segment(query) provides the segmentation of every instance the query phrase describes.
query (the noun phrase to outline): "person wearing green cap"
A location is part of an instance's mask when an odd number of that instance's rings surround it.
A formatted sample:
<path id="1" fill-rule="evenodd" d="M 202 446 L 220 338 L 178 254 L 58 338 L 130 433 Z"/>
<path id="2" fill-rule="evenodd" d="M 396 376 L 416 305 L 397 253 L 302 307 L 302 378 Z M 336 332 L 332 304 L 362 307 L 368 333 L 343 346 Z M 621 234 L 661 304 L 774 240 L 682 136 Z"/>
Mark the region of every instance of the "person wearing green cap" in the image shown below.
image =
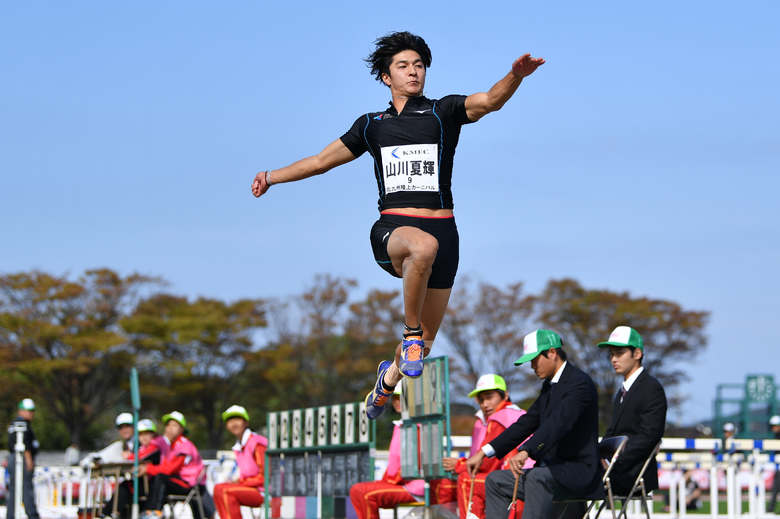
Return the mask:
<path id="1" fill-rule="evenodd" d="M 31 423 L 35 413 L 35 402 L 28 397 L 18 403 L 18 415 L 10 424 L 8 428 L 9 438 L 8 445 L 10 453 L 8 467 L 10 477 L 8 485 L 6 518 L 14 519 L 16 511 L 14 498 L 16 461 L 15 451 L 17 431 L 23 431 L 23 442 L 24 450 L 22 456 L 23 463 L 22 480 L 22 500 L 28 519 L 39 519 L 35 498 L 33 482 L 33 476 L 35 465 L 35 458 L 39 448 L 39 444 L 32 429 Z"/>
<path id="2" fill-rule="evenodd" d="M 205 479 L 204 464 L 196 446 L 185 435 L 188 421 L 180 411 L 172 411 L 161 418 L 165 427 L 164 432 L 164 440 L 169 444 L 170 449 L 159 465 L 140 465 L 139 470 L 139 476 L 146 474 L 152 477 L 150 492 L 148 499 L 144 503 L 144 517 L 148 519 L 159 519 L 162 515 L 162 507 L 166 496 L 172 494 L 187 495 L 194 485 L 199 485 L 201 494 L 203 498 L 204 512 L 208 518 L 213 515 L 213 511 L 209 505 L 213 506 L 205 485 Z M 190 500 L 190 506 L 194 519 L 201 519 L 199 508 L 194 500 Z"/>
<path id="3" fill-rule="evenodd" d="M 608 357 L 616 375 L 623 377 L 620 389 L 614 399 L 611 420 L 604 437 L 623 435 L 629 436 L 629 440 L 612 469 L 611 487 L 619 495 L 627 495 L 647 458 L 661 439 L 664 431 L 667 408 L 667 401 L 663 387 L 642 365 L 644 350 L 642 338 L 636 330 L 627 326 L 618 326 L 612 332 L 607 340 L 598 344 L 599 348 L 608 349 Z M 654 464 L 647 468 L 643 477 L 646 491 L 658 489 L 657 469 Z"/>
<path id="4" fill-rule="evenodd" d="M 574 498 L 589 496 L 601 489 L 602 470 L 598 454 L 598 399 L 595 385 L 590 377 L 567 360 L 561 337 L 551 330 L 536 330 L 523 338 L 523 354 L 514 364 L 530 362 L 537 377 L 544 380 L 539 396 L 529 409 L 501 434 L 468 459 L 466 463 L 470 474 L 476 474 L 485 457 L 502 458 L 511 452 L 515 453 L 509 460 L 509 470 L 498 470 L 489 474 L 485 482 L 486 500 L 486 516 L 490 518 L 506 517 L 517 477 L 517 497 L 525 502 L 522 514 L 524 519 L 548 519 L 553 512 L 553 496 L 563 495 Z M 537 462 L 533 469 L 524 470 L 523 466 L 529 458 Z"/>
<path id="5" fill-rule="evenodd" d="M 467 395 L 475 399 L 479 407 L 473 429 L 470 450 L 470 455 L 474 454 L 484 445 L 496 438 L 522 415 L 526 412 L 512 403 L 507 388 L 504 378 L 496 374 L 486 374 L 479 377 L 475 389 Z M 457 474 L 458 494 L 458 507 L 460 519 L 471 517 L 485 518 L 485 500 L 484 481 L 490 472 L 504 468 L 511 454 L 507 454 L 504 459 L 492 458 L 483 461 L 476 476 L 472 478 L 468 472 L 464 458 L 442 458 L 442 464 L 444 468 Z M 531 468 L 535 463 L 529 458 L 523 468 Z"/>
<path id="6" fill-rule="evenodd" d="M 147 464 L 156 465 L 160 463 L 163 452 L 167 451 L 167 445 L 156 433 L 156 427 L 153 421 L 147 418 L 139 420 L 137 425 L 139 445 L 138 456 L 140 464 Z M 130 506 L 132 502 L 133 486 L 133 479 L 124 479 L 117 487 L 116 508 L 119 519 L 128 519 L 131 514 Z M 104 517 L 114 517 L 114 501 L 113 497 L 108 497 L 103 508 Z M 139 501 L 147 496 L 146 485 L 139 485 Z M 125 457 L 131 461 L 135 456 L 131 450 Z"/>
<path id="7" fill-rule="evenodd" d="M 215 503 L 218 512 L 221 519 L 242 519 L 240 506 L 259 507 L 264 503 L 264 488 L 265 454 L 268 442 L 266 437 L 252 431 L 249 427 L 249 414 L 243 406 L 237 405 L 232 405 L 221 415 L 226 428 L 237 440 L 232 449 L 235 455 L 238 473 L 231 482 L 225 482 L 215 485 L 213 490 Z"/>

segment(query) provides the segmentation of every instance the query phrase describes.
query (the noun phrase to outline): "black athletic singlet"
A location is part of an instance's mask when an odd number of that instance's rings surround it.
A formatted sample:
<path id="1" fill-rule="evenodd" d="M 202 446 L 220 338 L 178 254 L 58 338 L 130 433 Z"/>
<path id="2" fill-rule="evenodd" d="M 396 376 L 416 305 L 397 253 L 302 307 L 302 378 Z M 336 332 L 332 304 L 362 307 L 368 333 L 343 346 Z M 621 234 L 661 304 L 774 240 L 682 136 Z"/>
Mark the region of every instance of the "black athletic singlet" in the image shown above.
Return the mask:
<path id="1" fill-rule="evenodd" d="M 466 96 L 450 95 L 438 100 L 432 100 L 422 96 L 409 99 L 399 115 L 392 103 L 385 112 L 368 113 L 357 119 L 348 132 L 341 137 L 342 142 L 357 157 L 368 151 L 372 155 L 379 194 L 379 210 L 404 207 L 439 209 L 453 209 L 451 186 L 453 160 L 462 125 L 470 122 L 466 114 L 465 103 Z"/>

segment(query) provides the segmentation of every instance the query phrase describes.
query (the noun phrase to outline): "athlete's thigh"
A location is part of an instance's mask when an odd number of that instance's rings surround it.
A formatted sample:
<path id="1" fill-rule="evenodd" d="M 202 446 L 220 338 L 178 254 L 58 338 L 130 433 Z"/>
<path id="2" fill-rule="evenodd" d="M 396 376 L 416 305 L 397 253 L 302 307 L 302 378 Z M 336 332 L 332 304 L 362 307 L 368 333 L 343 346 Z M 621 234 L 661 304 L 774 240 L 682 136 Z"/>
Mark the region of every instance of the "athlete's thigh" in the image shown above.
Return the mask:
<path id="1" fill-rule="evenodd" d="M 452 289 L 450 288 L 444 289 L 428 288 L 422 310 L 423 340 L 427 343 L 434 340 L 438 331 L 445 314 Z"/>
<path id="2" fill-rule="evenodd" d="M 432 254 L 431 263 L 435 258 L 435 254 L 438 248 L 438 240 L 431 234 L 421 229 L 411 226 L 401 226 L 392 231 L 388 239 L 387 246 L 387 252 L 396 271 L 401 275 L 403 274 L 403 263 L 406 258 L 411 255 L 414 250 L 423 250 L 428 251 Z"/>

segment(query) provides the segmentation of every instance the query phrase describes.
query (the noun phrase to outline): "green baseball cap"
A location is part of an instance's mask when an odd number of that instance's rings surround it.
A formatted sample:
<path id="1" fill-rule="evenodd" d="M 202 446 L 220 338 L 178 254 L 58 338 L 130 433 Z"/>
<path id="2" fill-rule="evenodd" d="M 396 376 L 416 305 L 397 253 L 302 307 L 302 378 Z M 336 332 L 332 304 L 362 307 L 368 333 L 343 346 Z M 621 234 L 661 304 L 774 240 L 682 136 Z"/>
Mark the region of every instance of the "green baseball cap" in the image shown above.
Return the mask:
<path id="1" fill-rule="evenodd" d="M 168 421 L 173 420 L 179 423 L 183 428 L 187 429 L 187 422 L 184 416 L 181 412 L 177 411 L 173 411 L 169 413 L 162 416 L 162 422 L 164 425 L 168 423 Z"/>
<path id="2" fill-rule="evenodd" d="M 18 407 L 19 410 L 34 411 L 35 411 L 35 405 L 34 401 L 30 398 L 25 398 L 19 402 Z"/>
<path id="3" fill-rule="evenodd" d="M 513 362 L 518 365 L 531 361 L 535 358 L 542 352 L 551 349 L 560 348 L 564 345 L 561 338 L 556 332 L 549 330 L 539 329 L 526 335 L 523 340 L 523 355 Z"/>
<path id="4" fill-rule="evenodd" d="M 402 384 L 403 383 L 399 382 L 394 389 L 393 394 L 393 395 L 400 396 L 398 397 L 402 396 Z"/>
<path id="5" fill-rule="evenodd" d="M 150 419 L 142 419 L 138 421 L 137 428 L 138 433 L 145 432 L 156 432 L 156 426 L 154 422 Z"/>
<path id="6" fill-rule="evenodd" d="M 237 405 L 231 405 L 227 410 L 222 413 L 222 418 L 223 422 L 227 421 L 229 418 L 238 417 L 242 418 L 249 423 L 249 414 L 243 406 Z"/>
<path id="7" fill-rule="evenodd" d="M 479 377 L 475 389 L 468 394 L 468 397 L 473 397 L 481 392 L 491 390 L 500 390 L 506 393 L 507 391 L 507 387 L 504 378 L 496 374 L 486 374 Z"/>
<path id="8" fill-rule="evenodd" d="M 643 351 L 643 342 L 639 333 L 631 327 L 625 326 L 617 326 L 611 333 L 607 341 L 599 343 L 597 347 L 607 347 L 611 346 L 620 347 L 632 347 L 637 348 Z"/>

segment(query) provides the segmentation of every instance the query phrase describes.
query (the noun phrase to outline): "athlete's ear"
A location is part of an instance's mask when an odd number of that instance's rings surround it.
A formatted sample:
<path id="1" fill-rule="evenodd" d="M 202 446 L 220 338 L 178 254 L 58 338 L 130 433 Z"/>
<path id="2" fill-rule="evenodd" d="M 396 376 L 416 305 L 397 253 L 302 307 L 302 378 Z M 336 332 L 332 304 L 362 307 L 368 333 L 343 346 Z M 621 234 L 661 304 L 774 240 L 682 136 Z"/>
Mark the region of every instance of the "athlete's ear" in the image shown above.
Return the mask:
<path id="1" fill-rule="evenodd" d="M 389 87 L 390 87 L 390 78 L 389 74 L 385 73 L 382 73 L 381 78 L 385 85 Z"/>

